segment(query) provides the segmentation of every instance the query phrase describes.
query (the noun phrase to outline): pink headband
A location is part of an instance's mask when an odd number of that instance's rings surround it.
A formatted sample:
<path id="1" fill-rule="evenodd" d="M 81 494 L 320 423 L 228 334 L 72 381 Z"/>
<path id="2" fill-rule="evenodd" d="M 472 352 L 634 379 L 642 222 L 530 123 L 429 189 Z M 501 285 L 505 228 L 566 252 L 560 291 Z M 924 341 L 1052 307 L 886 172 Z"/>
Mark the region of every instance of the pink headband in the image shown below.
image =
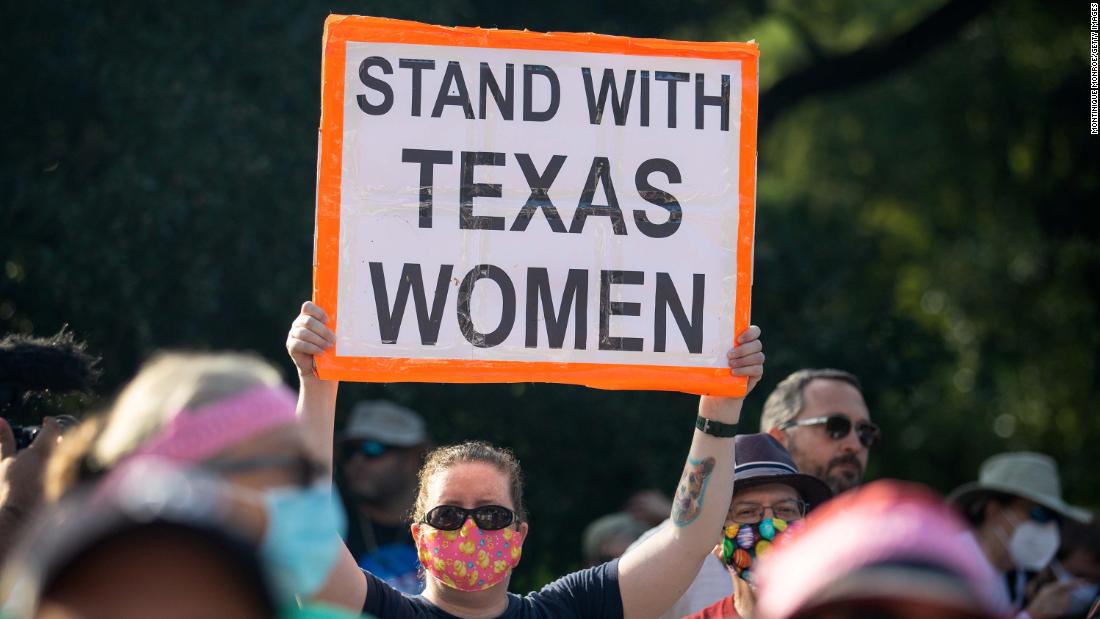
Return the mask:
<path id="1" fill-rule="evenodd" d="M 155 456 L 179 463 L 196 463 L 261 432 L 278 426 L 296 423 L 296 398 L 287 387 L 280 385 L 258 387 L 196 409 L 184 409 L 177 413 L 161 432 L 141 446 L 129 457 Z"/>

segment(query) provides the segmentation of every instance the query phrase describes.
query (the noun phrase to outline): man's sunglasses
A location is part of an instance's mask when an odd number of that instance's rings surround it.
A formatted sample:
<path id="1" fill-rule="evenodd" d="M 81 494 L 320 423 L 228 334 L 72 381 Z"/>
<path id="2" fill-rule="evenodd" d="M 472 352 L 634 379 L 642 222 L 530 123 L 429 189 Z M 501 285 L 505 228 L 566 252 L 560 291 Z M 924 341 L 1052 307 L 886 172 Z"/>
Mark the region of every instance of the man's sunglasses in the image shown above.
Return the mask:
<path id="1" fill-rule="evenodd" d="M 392 446 L 373 440 L 354 440 L 343 442 L 341 447 L 346 458 L 359 454 L 368 458 L 374 458 L 382 456 L 394 449 Z"/>
<path id="2" fill-rule="evenodd" d="M 852 430 L 852 420 L 844 414 L 837 414 L 800 420 L 792 420 L 780 425 L 778 429 L 783 430 L 798 426 L 805 426 L 824 425 L 826 434 L 833 440 L 843 440 Z M 855 424 L 855 431 L 858 439 L 863 447 L 870 448 L 880 440 L 881 436 L 880 430 L 875 424 L 865 421 L 860 421 Z"/>
<path id="3" fill-rule="evenodd" d="M 468 518 L 472 517 L 475 523 L 480 529 L 489 531 L 503 529 L 513 523 L 515 516 L 513 511 L 505 507 L 497 505 L 486 505 L 471 509 L 450 505 L 440 505 L 428 511 L 425 516 L 423 522 L 438 530 L 451 531 L 460 529 Z"/>

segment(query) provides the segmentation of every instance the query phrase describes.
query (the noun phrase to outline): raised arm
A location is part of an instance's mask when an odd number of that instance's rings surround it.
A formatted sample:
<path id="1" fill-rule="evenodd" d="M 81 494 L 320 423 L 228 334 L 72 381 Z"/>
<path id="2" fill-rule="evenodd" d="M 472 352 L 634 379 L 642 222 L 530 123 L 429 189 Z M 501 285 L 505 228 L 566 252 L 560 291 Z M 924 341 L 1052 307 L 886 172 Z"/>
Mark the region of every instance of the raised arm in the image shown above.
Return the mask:
<path id="1" fill-rule="evenodd" d="M 734 442 L 733 437 L 719 438 L 695 429 L 684 471 L 674 497 L 670 524 L 619 559 L 619 583 L 626 619 L 658 617 L 682 595 L 696 576 L 704 560 L 719 538 L 733 492 Z M 750 326 L 738 339 L 738 344 L 728 356 L 732 375 L 748 377 L 750 391 L 762 375 L 764 358 L 758 326 Z M 739 422 L 743 399 L 703 396 L 699 404 L 699 415 L 706 419 L 727 424 Z"/>
<path id="2" fill-rule="evenodd" d="M 335 344 L 335 335 L 326 325 L 328 318 L 324 311 L 314 303 L 306 301 L 302 306 L 300 314 L 291 325 L 286 344 L 287 350 L 294 362 L 298 372 L 300 387 L 297 409 L 298 417 L 305 428 L 320 460 L 331 472 L 334 464 L 333 455 L 335 408 L 339 382 L 322 380 L 317 376 L 314 358 Z M 346 545 L 322 589 L 315 595 L 315 600 L 337 605 L 358 613 L 363 607 L 367 593 L 367 581 Z"/>
<path id="3" fill-rule="evenodd" d="M 298 416 L 307 429 L 310 440 L 314 442 L 317 456 L 332 470 L 335 408 L 339 382 L 322 380 L 317 376 L 314 356 L 321 354 L 335 344 L 335 335 L 326 325 L 328 318 L 323 309 L 308 300 L 302 305 L 300 314 L 292 323 L 286 345 L 289 353 L 297 369 L 300 387 L 297 409 Z"/>

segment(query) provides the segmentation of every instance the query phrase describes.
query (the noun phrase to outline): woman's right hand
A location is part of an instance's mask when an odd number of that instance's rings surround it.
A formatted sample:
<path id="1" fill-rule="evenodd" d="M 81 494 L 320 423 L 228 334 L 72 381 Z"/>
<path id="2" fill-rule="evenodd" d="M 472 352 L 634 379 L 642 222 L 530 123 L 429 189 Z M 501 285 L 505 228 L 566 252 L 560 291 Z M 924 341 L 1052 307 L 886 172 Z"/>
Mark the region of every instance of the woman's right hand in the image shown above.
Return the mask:
<path id="1" fill-rule="evenodd" d="M 300 378 L 317 378 L 314 356 L 323 353 L 335 344 L 335 333 L 325 325 L 328 321 L 327 315 L 321 307 L 307 300 L 301 307 L 300 313 L 291 326 L 286 343 L 286 348 L 296 367 Z"/>

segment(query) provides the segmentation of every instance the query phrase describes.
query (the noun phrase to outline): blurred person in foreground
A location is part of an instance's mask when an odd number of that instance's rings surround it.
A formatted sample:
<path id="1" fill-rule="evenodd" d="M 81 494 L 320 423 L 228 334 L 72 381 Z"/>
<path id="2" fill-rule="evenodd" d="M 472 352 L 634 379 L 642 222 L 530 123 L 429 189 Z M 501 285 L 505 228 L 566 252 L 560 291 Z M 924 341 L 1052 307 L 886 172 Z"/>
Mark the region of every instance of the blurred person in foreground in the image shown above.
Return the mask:
<path id="1" fill-rule="evenodd" d="M 99 487 L 86 487 L 72 493 L 44 513 L 5 574 L 2 587 L 16 581 L 13 604 L 19 609 L 9 616 L 42 619 L 121 619 L 170 618 L 243 619 L 326 617 L 351 619 L 349 615 L 330 608 L 314 607 L 304 614 L 295 604 L 282 604 L 272 586 L 247 523 L 247 512 L 231 485 L 206 475 L 180 469 L 154 458 L 142 458 L 122 464 Z"/>
<path id="2" fill-rule="evenodd" d="M 72 494 L 41 516 L 5 573 L 3 584 L 13 598 L 14 616 L 47 619 L 109 617 L 123 619 L 191 617 L 258 619 L 276 616 L 276 603 L 254 546 L 248 543 L 215 493 L 153 462 L 139 462 L 123 470 L 103 490 L 83 489 Z"/>
<path id="3" fill-rule="evenodd" d="M 757 576 L 757 600 L 754 619 L 845 619 L 863 618 L 888 619 L 1000 619 L 1011 613 L 998 581 L 975 546 L 958 543 L 966 525 L 932 492 L 916 484 L 885 480 L 869 484 L 835 498 L 804 520 L 801 528 L 784 538 L 761 563 Z"/>
<path id="4" fill-rule="evenodd" d="M 828 486 L 820 479 L 799 472 L 790 455 L 771 435 L 761 433 L 736 436 L 735 444 L 734 493 L 730 502 L 716 552 L 706 559 L 688 590 L 662 617 L 666 619 L 676 619 L 689 615 L 703 619 L 714 617 L 751 617 L 754 604 L 753 579 L 757 564 L 770 550 L 770 546 L 786 535 L 787 528 L 799 521 L 811 510 L 829 500 L 832 494 Z"/>
<path id="5" fill-rule="evenodd" d="M 415 412 L 392 402 L 379 400 L 359 402 L 355 405 L 342 433 L 338 438 L 344 491 L 347 496 L 349 523 L 346 544 L 359 565 L 402 592 L 417 594 L 423 590 L 423 581 L 418 578 L 419 558 L 410 532 L 408 518 L 416 498 L 416 476 L 428 448 L 429 440 L 423 419 Z"/>
<path id="6" fill-rule="evenodd" d="M 344 516 L 332 490 L 328 467 L 319 463 L 315 448 L 296 418 L 294 394 L 282 384 L 278 370 L 254 356 L 228 353 L 212 354 L 167 353 L 159 355 L 145 365 L 120 394 L 108 413 L 79 427 L 58 446 L 47 469 L 47 496 L 54 500 L 80 486 L 98 482 L 120 467 L 145 458 L 161 459 L 181 468 L 201 470 L 225 482 L 240 503 L 279 602 L 291 604 L 296 600 L 325 599 L 324 585 L 342 545 L 338 531 L 342 529 Z"/>
<path id="7" fill-rule="evenodd" d="M 1075 591 L 1088 583 L 1078 579 L 1062 580 L 1039 587 L 1031 599 L 1026 595 L 1029 582 L 1050 564 L 1058 551 L 1061 540 L 1059 524 L 1071 519 L 1085 524 L 1091 520 L 1091 513 L 1064 502 L 1060 479 L 1055 461 L 1047 455 L 1029 452 L 1011 452 L 995 455 L 981 464 L 978 481 L 965 484 L 954 490 L 947 498 L 971 524 L 975 541 L 992 568 L 1002 575 L 1002 586 L 1021 619 L 1042 619 L 1065 615 Z"/>
<path id="8" fill-rule="evenodd" d="M 1100 597 L 1100 523 L 1093 517 L 1092 522 L 1086 524 L 1073 519 L 1067 519 L 1061 524 L 1061 545 L 1055 558 L 1028 586 L 1028 599 L 1035 599 L 1037 595 L 1047 584 L 1054 583 L 1075 581 L 1079 584 L 1066 591 L 1067 605 L 1060 617 L 1085 617 L 1089 610 Z"/>
<path id="9" fill-rule="evenodd" d="M 569 574 L 524 597 L 507 591 L 512 569 L 518 564 L 530 525 L 523 504 L 522 472 L 512 452 L 478 441 L 435 449 L 421 470 L 412 530 L 427 577 L 423 596 L 403 595 L 368 572 L 359 570 L 349 552 L 344 552 L 338 568 L 344 606 L 394 619 L 409 618 L 523 619 L 541 617 L 627 618 L 656 617 L 682 594 L 714 544 L 714 532 L 721 527 L 733 486 L 733 441 L 744 398 L 701 397 L 685 468 L 675 495 L 671 526 L 651 537 L 633 552 L 603 565 Z M 319 378 L 314 357 L 335 346 L 335 337 L 323 308 L 306 301 L 288 333 L 287 349 L 298 369 L 301 386 L 299 402 L 302 417 L 313 429 L 319 445 L 332 440 L 338 382 Z M 762 375 L 764 358 L 759 328 L 751 326 L 737 336 L 737 345 L 726 355 L 730 375 L 746 377 L 750 391 Z"/>
<path id="10" fill-rule="evenodd" d="M 836 495 L 862 484 L 870 450 L 880 439 L 880 430 L 870 419 L 870 413 L 862 395 L 860 382 L 853 374 L 837 369 L 802 369 L 793 373 L 780 382 L 766 399 L 761 417 L 760 430 L 774 436 L 791 455 L 799 471 L 825 481 Z"/>

